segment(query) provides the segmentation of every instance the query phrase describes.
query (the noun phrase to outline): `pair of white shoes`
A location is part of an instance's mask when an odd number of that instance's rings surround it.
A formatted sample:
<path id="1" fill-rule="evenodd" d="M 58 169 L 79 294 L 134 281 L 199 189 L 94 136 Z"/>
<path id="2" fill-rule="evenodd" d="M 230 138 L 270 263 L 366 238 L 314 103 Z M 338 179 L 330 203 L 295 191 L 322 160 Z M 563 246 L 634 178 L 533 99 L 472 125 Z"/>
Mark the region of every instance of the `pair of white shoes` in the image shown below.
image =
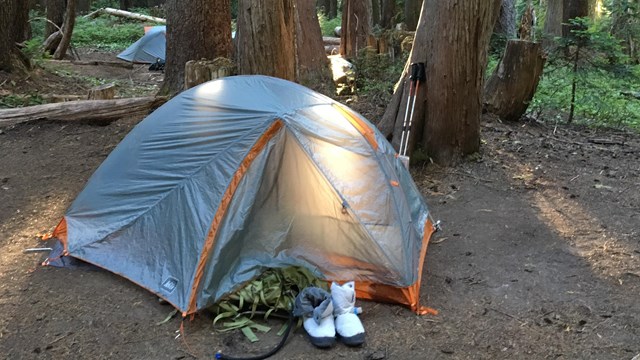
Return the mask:
<path id="1" fill-rule="evenodd" d="M 358 346 L 363 344 L 365 339 L 365 332 L 362 324 L 357 314 L 361 313 L 363 309 L 355 307 L 355 282 L 348 282 L 342 285 L 332 282 L 330 294 L 320 288 L 308 288 L 302 291 L 296 300 L 294 315 L 303 317 L 303 325 L 309 336 L 312 344 L 321 348 L 327 348 L 335 345 L 336 335 L 345 344 L 349 346 Z"/>

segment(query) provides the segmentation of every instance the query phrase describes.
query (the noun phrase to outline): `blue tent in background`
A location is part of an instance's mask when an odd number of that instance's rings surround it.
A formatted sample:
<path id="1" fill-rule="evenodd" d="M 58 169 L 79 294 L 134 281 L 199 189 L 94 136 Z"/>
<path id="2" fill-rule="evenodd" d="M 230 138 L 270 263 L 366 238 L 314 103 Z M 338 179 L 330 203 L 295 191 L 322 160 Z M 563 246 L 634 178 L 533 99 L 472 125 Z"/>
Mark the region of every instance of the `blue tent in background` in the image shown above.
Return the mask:
<path id="1" fill-rule="evenodd" d="M 146 31 L 145 35 L 117 56 L 120 59 L 136 63 L 154 63 L 159 59 L 165 62 L 166 44 L 166 26 L 155 26 L 150 28 Z"/>

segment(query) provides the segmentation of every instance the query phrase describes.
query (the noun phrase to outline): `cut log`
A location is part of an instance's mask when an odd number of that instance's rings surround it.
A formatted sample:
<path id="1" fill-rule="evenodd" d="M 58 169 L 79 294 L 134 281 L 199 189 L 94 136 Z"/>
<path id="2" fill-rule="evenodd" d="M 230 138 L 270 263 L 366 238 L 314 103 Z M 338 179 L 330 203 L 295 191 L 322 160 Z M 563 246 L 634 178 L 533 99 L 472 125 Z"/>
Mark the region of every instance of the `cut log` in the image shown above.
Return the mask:
<path id="1" fill-rule="evenodd" d="M 212 60 L 200 60 L 196 61 L 194 60 L 188 61 L 185 65 L 185 90 L 208 81 L 228 76 L 234 75 L 236 71 L 234 63 L 230 60 L 222 57 Z"/>
<path id="2" fill-rule="evenodd" d="M 104 66 L 121 67 L 127 69 L 133 69 L 134 65 L 128 62 L 112 61 L 87 61 L 71 60 L 73 61 L 67 60 L 47 60 L 47 63 L 56 64 L 68 64 L 75 65 L 98 66 Z"/>
<path id="3" fill-rule="evenodd" d="M 147 21 L 159 23 L 166 24 L 166 19 L 145 15 L 117 9 L 109 8 L 102 8 L 88 14 L 83 17 L 86 18 L 94 18 L 100 15 L 105 14 L 143 21 Z"/>
<path id="4" fill-rule="evenodd" d="M 161 105 L 169 99 L 165 97 L 142 97 L 140 98 L 132 98 L 109 100 L 96 100 L 76 101 L 39 105 L 21 108 L 7 109 L 0 110 L 0 126 L 10 125 L 28 121 L 39 120 L 82 121 L 96 123 L 107 123 L 125 117 L 130 117 L 149 114 L 147 113 Z"/>
<path id="5" fill-rule="evenodd" d="M 342 38 L 336 37 L 323 37 L 323 43 L 326 45 L 340 45 L 341 39 Z"/>
<path id="6" fill-rule="evenodd" d="M 492 76 L 488 79 L 484 91 L 484 106 L 487 111 L 494 114 L 507 121 L 517 121 L 525 112 L 534 95 L 546 60 L 540 44 L 533 42 L 513 39 L 508 41 L 504 54 Z"/>
<path id="7" fill-rule="evenodd" d="M 88 91 L 87 100 L 103 100 L 114 99 L 115 95 L 115 83 L 110 83 L 94 87 Z"/>

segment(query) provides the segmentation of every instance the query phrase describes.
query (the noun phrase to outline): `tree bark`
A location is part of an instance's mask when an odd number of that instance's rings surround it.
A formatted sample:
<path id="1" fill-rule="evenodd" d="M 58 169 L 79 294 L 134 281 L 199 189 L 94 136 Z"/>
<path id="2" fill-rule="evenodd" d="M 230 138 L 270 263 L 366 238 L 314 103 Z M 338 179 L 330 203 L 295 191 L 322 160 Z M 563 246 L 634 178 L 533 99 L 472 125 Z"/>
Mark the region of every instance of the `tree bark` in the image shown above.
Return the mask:
<path id="1" fill-rule="evenodd" d="M 65 12 L 65 16 L 64 23 L 62 29 L 62 38 L 52 58 L 60 60 L 63 59 L 70 45 L 73 29 L 75 24 L 76 4 L 76 0 L 67 0 L 67 6 Z"/>
<path id="2" fill-rule="evenodd" d="M 370 1 L 364 0 L 344 0 L 343 4 L 342 25 L 340 52 L 341 55 L 347 58 L 353 58 L 357 56 L 359 51 L 366 47 L 367 43 L 372 27 L 372 13 Z"/>
<path id="3" fill-rule="evenodd" d="M 44 37 L 45 39 L 55 32 L 59 30 L 58 27 L 62 27 L 64 20 L 64 16 L 66 5 L 66 0 L 46 0 L 46 16 L 48 20 L 57 25 L 57 27 L 49 22 L 46 23 L 45 28 L 45 32 Z"/>
<path id="4" fill-rule="evenodd" d="M 329 19 L 333 19 L 337 17 L 338 11 L 338 0 L 329 0 L 329 10 L 328 17 Z"/>
<path id="5" fill-rule="evenodd" d="M 230 0 L 170 0 L 166 2 L 167 22 L 167 42 L 165 76 L 164 82 L 159 94 L 168 95 L 173 95 L 181 91 L 184 86 L 184 74 L 185 64 L 191 60 L 213 60 L 218 57 L 231 58 L 231 23 Z"/>
<path id="6" fill-rule="evenodd" d="M 212 61 L 206 60 L 191 60 L 186 63 L 185 68 L 185 89 L 188 89 L 208 81 L 234 75 L 235 73 L 235 65 L 231 60 L 224 58 L 218 58 Z"/>
<path id="7" fill-rule="evenodd" d="M 511 39 L 516 37 L 516 15 L 515 0 L 502 0 L 501 4 L 500 13 L 493 30 L 494 34 L 499 34 L 503 36 L 507 39 Z"/>
<path id="8" fill-rule="evenodd" d="M 545 36 L 549 38 L 558 37 L 562 36 L 563 9 L 563 2 L 567 0 L 547 0 L 547 6 L 545 22 L 544 27 L 544 32 Z"/>
<path id="9" fill-rule="evenodd" d="M 14 39 L 16 43 L 21 43 L 31 38 L 31 27 L 29 21 L 29 3 L 24 0 L 20 0 L 15 4 L 17 4 L 15 16 L 14 29 Z"/>
<path id="10" fill-rule="evenodd" d="M 121 10 L 123 10 L 128 11 L 131 7 L 131 0 L 119 0 L 119 6 Z"/>
<path id="11" fill-rule="evenodd" d="M 412 50 L 391 102 L 387 109 L 379 126 L 384 135 L 392 135 L 392 142 L 397 150 L 400 140 L 408 95 L 409 83 L 407 74 L 410 63 L 425 62 L 426 82 L 422 83 L 417 94 L 408 154 L 412 153 L 415 143 L 419 141 L 426 152 L 435 162 L 445 165 L 455 164 L 462 156 L 478 152 L 480 144 L 480 122 L 482 107 L 483 75 L 486 67 L 488 43 L 500 8 L 500 0 L 465 0 L 453 1 L 425 0 Z"/>
<path id="12" fill-rule="evenodd" d="M 590 13 L 589 6 L 590 4 L 589 0 L 565 0 L 563 6 L 563 14 L 562 37 L 569 37 L 572 35 L 571 31 L 575 28 L 568 23 L 572 19 L 582 17 L 588 17 Z"/>
<path id="13" fill-rule="evenodd" d="M 404 9 L 405 23 L 407 27 L 407 30 L 411 31 L 415 31 L 417 27 L 419 18 L 421 13 L 421 8 L 423 4 L 423 0 L 405 0 L 404 5 Z"/>
<path id="14" fill-rule="evenodd" d="M 238 61 L 238 69 L 240 74 L 262 74 L 295 81 L 295 39 L 293 34 L 295 27 L 294 21 L 295 17 L 292 0 L 279 1 L 275 0 L 239 0 L 238 9 L 237 55 Z"/>
<path id="15" fill-rule="evenodd" d="M 396 4 L 395 0 L 382 0 L 381 26 L 385 29 L 391 29 L 395 26 L 394 21 L 396 9 Z"/>
<path id="16" fill-rule="evenodd" d="M 237 57 L 239 74 L 262 74 L 294 81 L 321 91 L 332 81 L 329 69 L 329 62 L 325 54 L 323 40 L 316 13 L 312 2 L 298 2 L 291 0 L 280 1 L 276 0 L 241 0 L 239 4 L 238 15 Z"/>
<path id="17" fill-rule="evenodd" d="M 0 70 L 4 70 L 9 72 L 13 70 L 12 52 L 14 51 L 15 45 L 15 41 L 12 29 L 13 22 L 15 18 L 16 4 L 16 0 L 0 0 L 0 24 L 4 24 L 0 28 Z"/>
<path id="18" fill-rule="evenodd" d="M 77 13 L 79 14 L 83 14 L 88 13 L 91 9 L 91 0 L 78 0 L 77 9 Z"/>
<path id="19" fill-rule="evenodd" d="M 90 89 L 87 95 L 87 100 L 101 100 L 114 99 L 116 94 L 115 83 L 110 83 L 94 87 Z"/>
<path id="20" fill-rule="evenodd" d="M 502 119 L 508 121 L 518 121 L 526 110 L 535 93 L 543 68 L 545 60 L 540 44 L 538 43 L 513 39 L 508 41 L 504 54 L 492 76 L 488 80 L 484 92 L 484 104 L 487 111 L 497 115 Z"/>
<path id="21" fill-rule="evenodd" d="M 295 7 L 295 12 L 296 18 L 294 22 L 295 26 L 294 39 L 295 37 L 295 65 L 296 75 L 295 80 L 301 84 L 323 93 L 331 93 L 334 88 L 329 86 L 332 82 L 331 78 L 330 63 L 325 53 L 324 43 L 319 23 L 315 9 L 312 2 L 308 1 L 298 1 Z"/>
<path id="22" fill-rule="evenodd" d="M 372 24 L 374 26 L 376 25 L 381 26 L 381 4 L 380 0 L 370 0 L 371 4 L 371 8 Z"/>
<path id="23" fill-rule="evenodd" d="M 152 110 L 163 104 L 168 99 L 165 97 L 143 97 L 141 98 L 132 98 L 109 100 L 96 100 L 76 101 L 39 105 L 12 109 L 0 110 L 0 126 L 5 126 L 28 121 L 39 120 L 86 121 L 87 122 L 104 122 L 116 120 L 123 117 L 128 117 L 148 114 Z"/>

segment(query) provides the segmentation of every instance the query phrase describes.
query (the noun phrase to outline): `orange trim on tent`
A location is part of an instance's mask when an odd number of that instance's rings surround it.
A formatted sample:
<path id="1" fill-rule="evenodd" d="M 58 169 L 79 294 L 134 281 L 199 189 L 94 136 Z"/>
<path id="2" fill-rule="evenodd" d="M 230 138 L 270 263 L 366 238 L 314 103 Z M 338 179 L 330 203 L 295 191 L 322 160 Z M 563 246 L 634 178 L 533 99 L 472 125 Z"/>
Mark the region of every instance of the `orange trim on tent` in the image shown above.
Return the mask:
<path id="1" fill-rule="evenodd" d="M 64 250 L 65 254 L 68 250 L 68 240 L 67 242 L 68 237 L 67 230 L 68 232 L 66 220 L 64 217 L 62 219 L 56 227 L 53 232 L 52 237 L 54 237 L 58 239 L 63 245 Z"/>
<path id="2" fill-rule="evenodd" d="M 356 292 L 357 298 L 382 302 L 398 303 L 407 306 L 413 311 L 420 315 L 432 314 L 437 315 L 437 311 L 419 304 L 421 280 L 424 263 L 427 247 L 434 230 L 432 222 L 428 219 L 425 224 L 424 233 L 420 255 L 417 281 L 409 287 L 401 288 L 389 285 L 382 284 L 364 281 L 356 281 Z M 357 267 L 364 268 L 356 259 L 351 259 Z M 339 263 L 345 263 L 345 259 L 341 259 Z"/>
<path id="3" fill-rule="evenodd" d="M 356 115 L 344 107 L 338 104 L 333 104 L 333 106 L 341 112 L 345 117 L 363 136 L 368 141 L 376 152 L 379 146 L 375 137 L 375 132 L 364 122 Z"/>
<path id="4" fill-rule="evenodd" d="M 183 316 L 196 312 L 196 305 L 198 290 L 204 272 L 205 266 L 214 246 L 218 229 L 229 206 L 236 190 L 240 182 L 252 163 L 255 159 L 268 143 L 279 131 L 284 125 L 282 121 L 278 119 L 263 134 L 256 142 L 243 160 L 233 176 L 230 183 L 225 192 L 218 208 L 215 214 L 202 250 L 200 256 L 193 282 L 189 304 L 186 311 Z"/>

